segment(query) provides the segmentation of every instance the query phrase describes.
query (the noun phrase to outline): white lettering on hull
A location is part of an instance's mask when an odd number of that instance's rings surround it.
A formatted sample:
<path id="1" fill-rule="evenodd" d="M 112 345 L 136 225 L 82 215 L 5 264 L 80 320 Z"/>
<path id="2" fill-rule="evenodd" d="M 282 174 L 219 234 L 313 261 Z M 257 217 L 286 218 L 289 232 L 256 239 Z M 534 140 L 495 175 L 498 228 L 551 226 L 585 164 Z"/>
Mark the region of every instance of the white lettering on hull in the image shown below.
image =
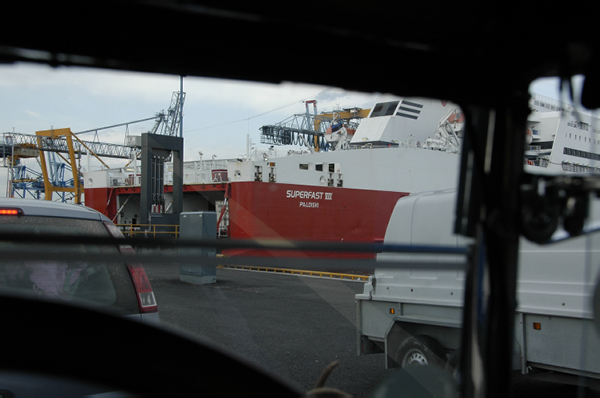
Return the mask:
<path id="1" fill-rule="evenodd" d="M 300 202 L 299 205 L 299 207 L 310 208 L 319 208 L 319 203 L 317 202 Z"/>
<path id="2" fill-rule="evenodd" d="M 302 191 L 286 190 L 286 198 L 296 198 L 303 199 L 320 200 L 324 198 L 326 200 L 332 200 L 332 193 L 321 192 L 309 191 Z"/>

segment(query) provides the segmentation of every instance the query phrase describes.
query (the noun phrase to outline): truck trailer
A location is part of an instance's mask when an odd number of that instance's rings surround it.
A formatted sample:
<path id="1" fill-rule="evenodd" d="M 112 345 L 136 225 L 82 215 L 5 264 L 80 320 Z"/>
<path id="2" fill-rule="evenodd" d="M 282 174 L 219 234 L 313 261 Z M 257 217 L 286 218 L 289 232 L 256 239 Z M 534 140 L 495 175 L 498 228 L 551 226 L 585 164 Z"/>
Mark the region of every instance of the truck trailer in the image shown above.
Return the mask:
<path id="1" fill-rule="evenodd" d="M 600 234 L 595 233 L 541 246 L 521 238 L 513 351 L 513 369 L 526 374 L 555 379 L 567 383 L 576 380 L 571 376 L 583 376 L 593 379 L 600 379 L 600 329 L 594 324 L 593 303 L 600 261 Z M 359 355 L 385 353 L 385 368 L 404 367 L 415 364 L 434 365 L 452 369 L 459 360 L 465 282 L 466 256 L 439 254 L 381 253 L 377 257 L 378 264 L 374 273 L 365 284 L 363 293 L 356 295 L 358 323 L 357 343 Z M 384 242 L 393 245 L 422 245 L 468 247 L 472 243 L 469 239 L 453 233 L 456 190 L 448 190 L 416 194 L 400 199 L 395 207 L 387 229 Z M 589 220 L 600 220 L 600 207 L 597 200 L 591 202 Z M 552 238 L 558 240 L 565 231 L 558 231 Z M 400 267 L 389 266 L 390 262 L 408 264 Z M 433 268 L 422 266 L 433 262 L 439 265 Z"/>

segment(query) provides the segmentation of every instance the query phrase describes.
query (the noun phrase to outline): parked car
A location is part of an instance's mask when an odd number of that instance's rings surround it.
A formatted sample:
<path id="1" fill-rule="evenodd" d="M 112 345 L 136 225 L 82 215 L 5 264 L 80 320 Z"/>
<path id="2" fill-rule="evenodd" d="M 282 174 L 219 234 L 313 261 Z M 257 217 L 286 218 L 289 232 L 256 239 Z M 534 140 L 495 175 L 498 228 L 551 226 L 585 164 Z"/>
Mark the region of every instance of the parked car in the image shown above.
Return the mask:
<path id="1" fill-rule="evenodd" d="M 121 232 L 107 217 L 85 206 L 39 200 L 8 198 L 0 198 L 0 290 L 61 301 L 89 305 L 147 322 L 158 323 L 159 317 L 158 308 L 152 288 L 142 265 L 123 261 L 102 261 L 121 257 L 118 255 L 132 253 L 133 249 L 127 245 L 104 244 L 100 245 L 69 241 L 69 237 L 86 237 L 102 239 L 123 238 Z M 57 241 L 41 243 L 35 239 L 35 235 L 55 237 Z"/>
<path id="2" fill-rule="evenodd" d="M 124 261 L 103 261 L 134 252 L 130 245 L 115 245 L 112 239 L 123 237 L 116 226 L 102 214 L 83 206 L 28 199 L 0 198 L 0 296 L 3 323 L 7 326 L 1 336 L 7 344 L 4 350 L 7 366 L 0 368 L 0 396 L 35 396 L 56 397 L 79 396 L 187 396 L 192 390 L 196 394 L 242 396 L 248 391 L 261 390 L 270 396 L 300 396 L 288 384 L 245 363 L 216 348 L 203 344 L 175 330 L 157 327 L 158 313 L 155 297 L 143 267 Z M 181 368 L 184 361 L 196 365 Z M 231 374 L 236 374 L 236 382 L 231 384 Z M 175 355 L 177 364 L 167 359 Z M 87 305 L 64 305 L 68 303 L 79 303 Z M 138 318 L 145 322 L 130 321 Z"/>

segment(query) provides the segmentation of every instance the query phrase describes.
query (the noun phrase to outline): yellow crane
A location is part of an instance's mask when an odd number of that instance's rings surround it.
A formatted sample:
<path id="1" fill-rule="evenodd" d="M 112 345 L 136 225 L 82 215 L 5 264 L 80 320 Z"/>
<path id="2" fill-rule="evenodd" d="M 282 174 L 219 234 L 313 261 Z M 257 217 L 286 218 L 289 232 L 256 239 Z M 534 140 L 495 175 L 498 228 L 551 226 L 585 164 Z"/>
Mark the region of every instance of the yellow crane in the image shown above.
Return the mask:
<path id="1" fill-rule="evenodd" d="M 330 112 L 322 113 L 314 118 L 314 127 L 315 131 L 320 131 L 320 125 L 323 120 L 332 120 L 332 126 L 336 120 L 342 121 L 347 120 L 353 119 L 366 118 L 372 109 L 351 108 L 349 109 L 339 110 Z M 319 152 L 318 138 L 315 135 L 314 150 Z"/>
<path id="2" fill-rule="evenodd" d="M 45 196 L 45 200 L 51 201 L 54 192 L 68 192 L 73 194 L 74 199 L 74 203 L 81 204 L 81 198 L 84 188 L 80 180 L 78 168 L 76 162 L 76 151 L 73 142 L 73 138 L 91 154 L 99 160 L 105 167 L 109 168 L 107 164 L 100 159 L 87 145 L 71 132 L 70 128 L 63 128 L 61 129 L 54 129 L 50 130 L 36 131 L 37 140 L 37 144 L 44 183 Z M 49 175 L 47 165 L 45 154 L 46 151 L 52 151 L 52 144 L 53 140 L 65 140 L 68 150 L 68 160 L 59 154 L 71 169 L 73 174 L 73 187 L 57 186 L 53 185 L 52 181 Z"/>
<path id="3" fill-rule="evenodd" d="M 371 109 L 352 108 L 348 109 L 323 113 L 319 114 L 315 119 L 315 131 L 319 131 L 320 126 L 322 119 L 340 120 L 348 120 L 356 118 L 365 118 L 370 114 Z"/>

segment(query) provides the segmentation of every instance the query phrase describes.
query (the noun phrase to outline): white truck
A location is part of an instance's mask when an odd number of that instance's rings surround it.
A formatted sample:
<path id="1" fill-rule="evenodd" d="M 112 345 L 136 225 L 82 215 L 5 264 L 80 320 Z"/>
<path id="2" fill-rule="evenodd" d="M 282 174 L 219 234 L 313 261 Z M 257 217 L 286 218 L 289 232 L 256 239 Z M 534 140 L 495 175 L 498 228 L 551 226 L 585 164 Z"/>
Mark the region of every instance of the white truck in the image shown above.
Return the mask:
<path id="1" fill-rule="evenodd" d="M 593 298 L 600 265 L 600 234 L 592 234 L 543 247 L 521 239 L 517 293 L 518 306 L 516 310 L 513 367 L 525 374 L 554 372 L 552 377 L 579 375 L 600 379 L 600 333 L 593 320 Z M 424 261 L 465 262 L 467 258 L 447 255 L 435 255 L 380 253 L 377 259 L 379 265 L 364 287 L 363 293 L 356 295 L 358 323 L 358 355 L 385 353 L 386 368 L 401 367 L 411 364 L 444 364 L 454 359 L 453 352 L 460 346 L 464 284 L 465 280 L 464 271 L 457 269 L 447 270 L 419 268 L 419 263 Z M 466 246 L 470 243 L 467 239 L 452 233 L 456 195 L 456 191 L 437 191 L 408 196 L 399 200 L 392 214 L 385 237 L 385 244 Z M 409 262 L 410 268 L 391 268 L 382 266 L 389 260 Z M 600 220 L 599 206 L 595 202 L 590 214 L 592 220 Z"/>

